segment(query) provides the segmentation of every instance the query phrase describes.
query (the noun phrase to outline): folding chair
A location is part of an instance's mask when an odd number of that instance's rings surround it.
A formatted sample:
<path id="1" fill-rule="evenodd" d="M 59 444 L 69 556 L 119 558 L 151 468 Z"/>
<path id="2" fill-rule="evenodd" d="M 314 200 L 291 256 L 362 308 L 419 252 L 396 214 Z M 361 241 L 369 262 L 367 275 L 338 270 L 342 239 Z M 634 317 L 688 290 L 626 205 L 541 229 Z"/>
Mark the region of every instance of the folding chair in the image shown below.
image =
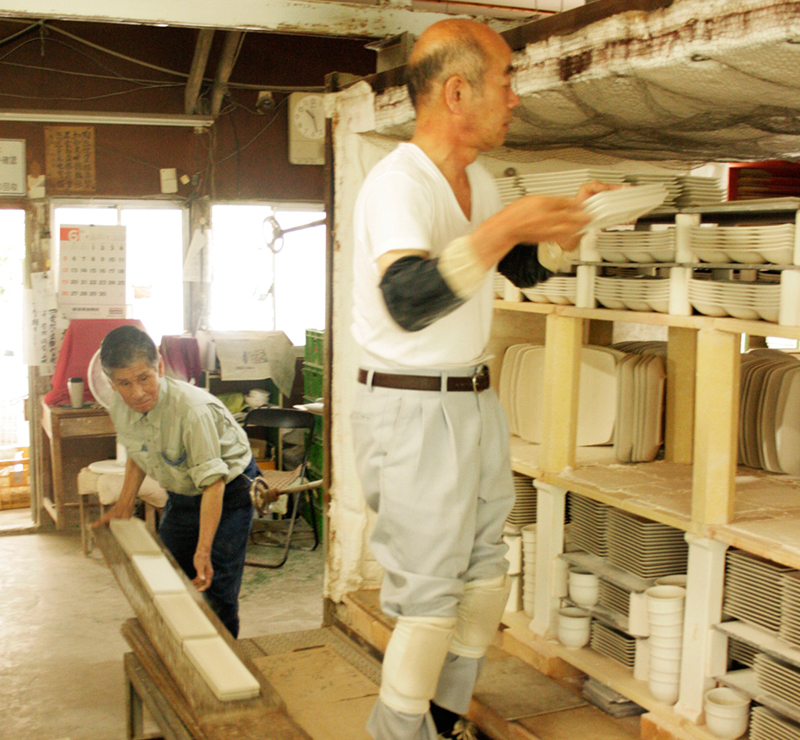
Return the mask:
<path id="1" fill-rule="evenodd" d="M 310 524 L 314 539 L 313 547 L 304 547 L 296 549 L 315 550 L 320 540 L 314 515 L 312 491 L 322 485 L 322 480 L 307 483 L 305 479 L 309 453 L 313 439 L 315 416 L 310 412 L 279 407 L 263 407 L 249 411 L 244 421 L 245 431 L 249 428 L 282 430 L 295 429 L 306 429 L 300 463 L 293 470 L 265 470 L 254 480 L 251 489 L 251 495 L 259 516 L 254 523 L 254 535 L 266 535 L 270 540 L 256 543 L 283 548 L 281 560 L 273 563 L 264 563 L 247 560 L 246 565 L 267 568 L 279 568 L 286 562 L 297 522 L 301 498 L 305 499 L 312 515 Z M 288 495 L 287 518 L 276 520 L 259 518 L 271 514 L 269 506 L 283 494 Z"/>

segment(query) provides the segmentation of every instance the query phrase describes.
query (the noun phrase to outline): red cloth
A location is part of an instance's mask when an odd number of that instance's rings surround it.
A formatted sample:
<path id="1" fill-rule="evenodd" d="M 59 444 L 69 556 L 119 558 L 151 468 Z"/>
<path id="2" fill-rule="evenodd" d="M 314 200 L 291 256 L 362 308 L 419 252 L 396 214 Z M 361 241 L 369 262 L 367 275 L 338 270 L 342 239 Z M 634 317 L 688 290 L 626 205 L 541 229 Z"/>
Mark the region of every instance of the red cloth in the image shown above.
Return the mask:
<path id="1" fill-rule="evenodd" d="M 198 341 L 195 337 L 187 336 L 163 336 L 160 348 L 160 352 L 165 364 L 166 375 L 188 382 L 199 383 L 203 369 L 201 364 Z"/>
<path id="2" fill-rule="evenodd" d="M 52 378 L 52 390 L 45 395 L 44 402 L 50 406 L 69 405 L 70 401 L 67 383 L 70 377 L 81 377 L 84 382 L 84 403 L 91 403 L 95 400 L 89 388 L 87 377 L 88 365 L 107 333 L 122 325 L 135 325 L 144 330 L 142 323 L 136 319 L 72 319 L 65 333 Z"/>

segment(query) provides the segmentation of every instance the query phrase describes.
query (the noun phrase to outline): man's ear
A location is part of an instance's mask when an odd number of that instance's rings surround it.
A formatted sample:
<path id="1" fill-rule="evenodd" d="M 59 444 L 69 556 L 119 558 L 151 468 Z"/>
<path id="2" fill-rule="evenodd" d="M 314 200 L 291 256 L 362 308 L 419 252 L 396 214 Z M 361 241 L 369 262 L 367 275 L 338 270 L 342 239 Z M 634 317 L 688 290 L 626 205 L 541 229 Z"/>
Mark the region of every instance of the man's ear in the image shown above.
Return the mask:
<path id="1" fill-rule="evenodd" d="M 163 358 L 159 354 L 158 373 L 159 377 L 164 377 L 165 373 L 165 364 Z"/>
<path id="2" fill-rule="evenodd" d="M 445 81 L 443 88 L 445 104 L 450 111 L 454 113 L 460 113 L 464 96 L 467 91 L 468 84 L 464 78 L 459 75 L 453 75 Z"/>

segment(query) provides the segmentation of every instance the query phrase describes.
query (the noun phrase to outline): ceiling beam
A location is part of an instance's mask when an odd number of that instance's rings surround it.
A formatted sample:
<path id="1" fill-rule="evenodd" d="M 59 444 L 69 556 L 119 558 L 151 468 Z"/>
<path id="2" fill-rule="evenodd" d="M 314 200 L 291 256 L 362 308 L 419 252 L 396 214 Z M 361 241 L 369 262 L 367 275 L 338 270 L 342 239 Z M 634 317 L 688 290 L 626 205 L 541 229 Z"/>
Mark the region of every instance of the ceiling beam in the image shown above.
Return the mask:
<path id="1" fill-rule="evenodd" d="M 214 29 L 199 29 L 198 35 L 189 75 L 185 89 L 185 115 L 194 115 L 201 87 L 214 34 Z"/>
<path id="2" fill-rule="evenodd" d="M 224 96 L 227 89 L 227 84 L 234 67 L 242 39 L 243 33 L 239 31 L 231 31 L 226 34 L 211 93 L 210 113 L 214 118 L 219 114 Z"/>
<path id="3" fill-rule="evenodd" d="M 367 0 L 346 3 L 306 0 L 238 0 L 221 4 L 218 0 L 185 0 L 171 3 L 160 0 L 115 0 L 114 4 L 105 0 L 0 0 L 0 17 L 45 18 L 106 22 L 127 22 L 156 25 L 264 31 L 287 33 L 329 35 L 352 37 L 379 37 L 398 34 L 407 31 L 417 35 L 434 22 L 453 16 L 435 12 L 414 12 L 410 0 Z"/>

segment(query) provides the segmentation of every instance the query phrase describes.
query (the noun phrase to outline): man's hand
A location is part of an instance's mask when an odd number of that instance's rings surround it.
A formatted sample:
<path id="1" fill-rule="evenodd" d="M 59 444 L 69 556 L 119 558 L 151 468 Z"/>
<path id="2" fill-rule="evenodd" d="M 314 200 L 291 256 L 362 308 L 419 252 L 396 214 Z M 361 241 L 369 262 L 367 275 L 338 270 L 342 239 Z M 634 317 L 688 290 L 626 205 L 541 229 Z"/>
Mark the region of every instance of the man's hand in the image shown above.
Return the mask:
<path id="1" fill-rule="evenodd" d="M 133 514 L 133 507 L 122 506 L 120 501 L 117 501 L 101 518 L 92 523 L 92 529 L 98 529 L 109 524 L 111 520 L 116 518 L 125 519 L 129 519 Z"/>
<path id="2" fill-rule="evenodd" d="M 197 574 L 192 582 L 199 592 L 207 590 L 210 586 L 213 579 L 214 572 L 211 563 L 210 552 L 198 550 L 194 553 L 193 562 Z"/>

